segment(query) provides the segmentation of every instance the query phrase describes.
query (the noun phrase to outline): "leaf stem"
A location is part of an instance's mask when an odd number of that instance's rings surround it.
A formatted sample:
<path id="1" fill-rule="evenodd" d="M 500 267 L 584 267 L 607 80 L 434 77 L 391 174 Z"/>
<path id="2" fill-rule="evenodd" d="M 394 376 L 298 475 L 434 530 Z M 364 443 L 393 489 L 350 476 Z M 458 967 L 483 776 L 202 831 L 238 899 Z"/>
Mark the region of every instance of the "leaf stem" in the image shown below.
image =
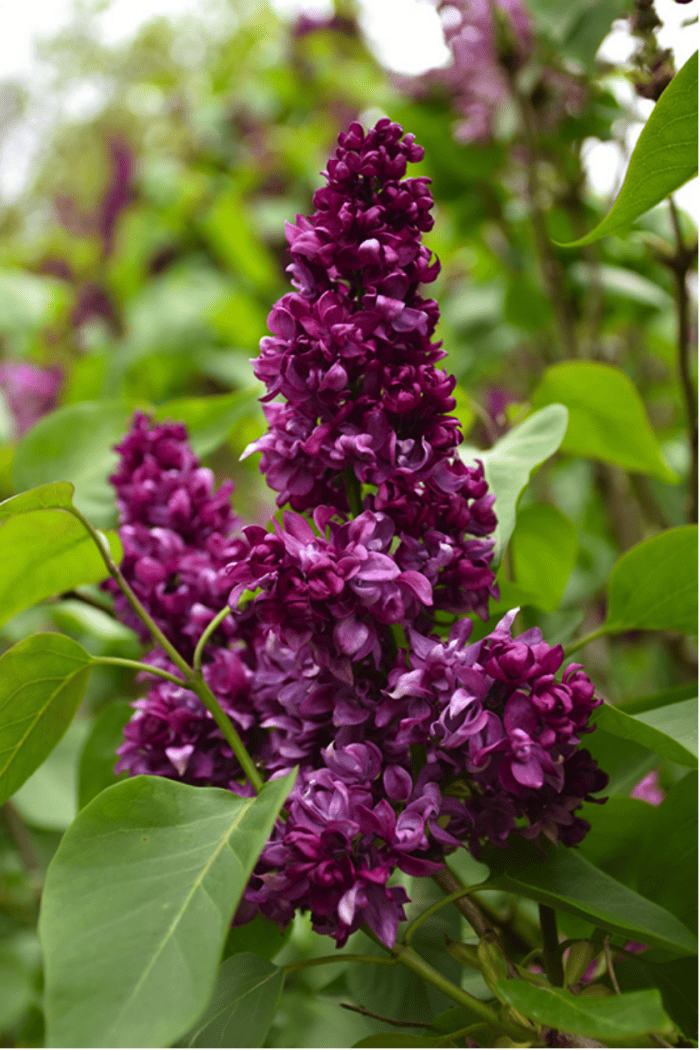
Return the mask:
<path id="1" fill-rule="evenodd" d="M 599 638 L 619 632 L 614 629 L 610 629 L 607 625 L 603 624 L 601 627 L 564 647 L 564 654 L 565 658 Z"/>
<path id="2" fill-rule="evenodd" d="M 552 908 L 543 904 L 539 904 L 539 914 L 543 940 L 543 956 L 546 975 L 553 986 L 560 988 L 564 987 L 564 974 L 562 957 L 558 937 L 555 912 Z"/>
<path id="3" fill-rule="evenodd" d="M 439 901 L 430 907 L 410 923 L 403 936 L 403 944 L 409 946 L 418 928 L 429 918 L 444 907 L 475 891 L 475 890 L 488 888 L 488 883 L 484 882 L 465 888 L 460 888 L 446 896 L 443 900 Z"/>
<path id="4" fill-rule="evenodd" d="M 347 1003 L 342 1002 L 339 1004 L 342 1008 L 353 1011 L 380 1021 L 387 1024 L 398 1027 L 409 1027 L 426 1028 L 430 1027 L 430 1022 L 423 1022 L 397 1019 L 378 1014 L 363 1007 Z"/>
<path id="5" fill-rule="evenodd" d="M 347 962 L 359 962 L 376 964 L 382 966 L 396 966 L 398 959 L 348 953 L 336 952 L 336 954 L 305 960 L 283 966 L 284 973 L 288 976 L 308 968 L 332 963 Z"/>
<path id="6" fill-rule="evenodd" d="M 206 627 L 196 646 L 193 657 L 193 667 L 195 672 L 199 672 L 201 668 L 203 652 L 205 646 L 211 636 L 216 629 L 231 611 L 228 605 L 218 613 Z"/>
<path id="7" fill-rule="evenodd" d="M 138 661 L 125 658 L 102 656 L 92 657 L 91 665 L 110 665 L 126 667 L 136 671 L 159 677 L 172 683 L 184 688 L 190 687 L 188 682 L 160 668 Z"/>
<path id="8" fill-rule="evenodd" d="M 76 507 L 72 506 L 69 510 L 85 527 L 98 548 L 108 570 L 117 583 L 133 610 L 146 626 L 157 643 L 165 652 L 182 674 L 187 688 L 192 690 L 211 714 L 227 742 L 231 747 L 244 773 L 257 793 L 262 789 L 263 781 L 236 730 L 206 682 L 200 670 L 192 669 L 164 634 L 136 596 L 113 558 L 105 536 L 97 530 Z M 156 669 L 146 668 L 151 674 Z"/>

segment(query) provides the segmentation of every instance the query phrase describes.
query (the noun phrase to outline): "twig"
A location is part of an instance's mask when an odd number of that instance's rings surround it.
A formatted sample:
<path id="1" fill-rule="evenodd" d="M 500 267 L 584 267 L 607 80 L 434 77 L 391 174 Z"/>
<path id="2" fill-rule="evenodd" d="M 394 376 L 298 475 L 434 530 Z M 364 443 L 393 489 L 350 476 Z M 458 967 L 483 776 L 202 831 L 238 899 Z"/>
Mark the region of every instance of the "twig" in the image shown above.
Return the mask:
<path id="1" fill-rule="evenodd" d="M 541 201 L 541 192 L 537 167 L 537 133 L 529 99 L 525 96 L 516 83 L 516 73 L 511 73 L 510 78 L 511 91 L 521 113 L 525 143 L 528 153 L 526 169 L 532 228 L 543 281 L 554 308 L 559 335 L 567 356 L 572 359 L 579 356 L 575 327 L 572 322 L 572 309 L 565 288 L 561 264 L 554 252 L 547 231 L 545 217 Z"/>
<path id="2" fill-rule="evenodd" d="M 615 994 L 620 995 L 622 994 L 614 970 L 610 945 L 610 934 L 606 933 L 603 944 L 604 955 L 607 969 Z"/>
<path id="3" fill-rule="evenodd" d="M 480 938 L 487 936 L 495 942 L 502 952 L 505 960 L 508 977 L 515 979 L 519 977 L 518 973 L 503 948 L 499 934 L 493 927 L 474 900 L 467 896 L 458 895 L 454 900 L 455 907 L 466 919 Z M 449 869 L 445 868 L 433 875 L 433 879 L 447 895 L 456 895 L 460 889 L 466 889 Z"/>
<path id="4" fill-rule="evenodd" d="M 362 1006 L 356 1006 L 342 1001 L 339 1005 L 343 1008 L 348 1010 L 353 1011 L 391 1025 L 399 1027 L 411 1027 L 426 1028 L 430 1027 L 430 1022 L 421 1022 L 395 1019 L 387 1017 L 366 1009 Z"/>
<path id="5" fill-rule="evenodd" d="M 686 412 L 691 461 L 689 476 L 689 521 L 696 524 L 698 520 L 698 432 L 697 403 L 691 375 L 690 360 L 689 315 L 689 299 L 687 287 L 687 274 L 696 252 L 696 245 L 692 250 L 684 244 L 678 213 L 673 199 L 669 197 L 669 204 L 676 242 L 676 253 L 667 263 L 673 275 L 676 288 L 676 295 L 678 362 L 679 375 Z"/>
<path id="6" fill-rule="evenodd" d="M 23 821 L 13 802 L 9 800 L 4 803 L 0 809 L 7 825 L 10 835 L 16 846 L 22 860 L 29 873 L 35 875 L 41 871 L 41 865 Z"/>

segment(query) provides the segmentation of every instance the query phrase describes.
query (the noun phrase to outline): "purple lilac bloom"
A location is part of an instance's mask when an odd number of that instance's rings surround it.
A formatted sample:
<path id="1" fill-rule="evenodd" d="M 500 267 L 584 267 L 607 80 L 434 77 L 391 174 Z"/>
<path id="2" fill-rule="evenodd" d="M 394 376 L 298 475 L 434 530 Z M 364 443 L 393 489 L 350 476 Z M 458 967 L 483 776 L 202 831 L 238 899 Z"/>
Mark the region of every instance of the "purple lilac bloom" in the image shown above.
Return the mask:
<path id="1" fill-rule="evenodd" d="M 533 41 L 531 18 L 522 0 L 437 0 L 436 6 L 442 18 L 445 40 L 452 53 L 452 62 L 446 68 L 431 70 L 416 81 L 419 90 L 435 83 L 444 85 L 454 97 L 454 107 L 461 119 L 455 129 L 455 138 L 462 143 L 485 142 L 492 138 L 498 112 L 509 97 L 510 91 L 505 65 L 512 69 L 522 65 L 532 51 Z"/>
<path id="2" fill-rule="evenodd" d="M 63 373 L 59 367 L 43 368 L 24 362 L 7 361 L 0 363 L 0 391 L 4 396 L 13 419 L 15 437 L 20 439 L 43 416 L 55 408 L 57 397 L 63 378 Z"/>
<path id="3" fill-rule="evenodd" d="M 431 229 L 433 203 L 426 178 L 405 178 L 407 163 L 421 160 L 424 150 L 385 117 L 366 133 L 356 122 L 339 138 L 337 150 L 328 163 L 327 184 L 314 194 L 315 213 L 286 226 L 292 264 L 287 268 L 298 291 L 283 296 L 267 318 L 273 336 L 263 338 L 255 373 L 267 386 L 265 410 L 270 429 L 245 452 L 262 452 L 261 468 L 270 486 L 279 492 L 278 503 L 303 512 L 324 506 L 342 516 L 349 512 L 347 484 L 365 489 L 363 508 L 391 519 L 400 542 L 395 559 L 402 573 L 421 573 L 435 589 L 436 607 L 456 611 L 476 610 L 486 618 L 488 598 L 495 595 L 491 545 L 484 538 L 494 531 L 496 522 L 481 465 L 467 467 L 453 454 L 461 439 L 452 391 L 456 380 L 434 366 L 445 354 L 432 339 L 440 313 L 436 301 L 419 296 L 418 285 L 435 280 L 440 266 L 421 243 L 422 233 Z"/>
<path id="4" fill-rule="evenodd" d="M 430 875 L 444 864 L 444 854 L 465 843 L 477 855 L 485 839 L 503 846 L 511 833 L 576 844 L 589 826 L 574 814 L 608 779 L 578 745 L 599 700 L 579 664 L 560 670 L 564 654 L 534 630 L 512 638 L 513 611 L 483 640 L 469 644 L 472 621 L 454 617 L 448 638 L 435 633 L 434 609 L 488 616 L 488 597 L 495 593 L 488 537 L 496 523 L 482 467 L 467 468 L 453 454 L 460 437 L 450 394 L 454 381 L 435 369 L 440 344 L 430 342 L 437 317 L 437 304 L 419 298 L 417 286 L 437 272 L 419 238 L 431 223 L 426 179 L 403 179 L 407 163 L 422 152 L 400 127 L 384 120 L 366 134 L 353 124 L 328 165 L 328 183 L 315 197 L 317 212 L 288 231 L 298 292 L 284 297 L 273 310 L 256 369 L 277 402 L 268 402 L 269 433 L 256 443 L 269 482 L 293 508 L 269 529 L 241 525 L 230 508 L 231 483 L 214 490 L 213 475 L 195 459 L 182 424 L 152 424 L 139 413 L 118 449 L 121 461 L 114 475 L 124 553 L 122 570 L 147 610 L 187 660 L 206 626 L 227 604 L 232 608 L 204 649 L 203 674 L 261 770 L 276 778 L 298 765 L 298 779 L 244 895 L 239 922 L 259 911 L 285 925 L 298 907 L 310 911 L 314 928 L 342 943 L 364 923 L 391 946 L 408 897 L 388 880 L 396 868 L 412 876 Z M 149 689 L 126 728 L 118 768 L 253 793 L 213 720 L 193 692 L 148 677 Z M 146 637 L 123 597 L 108 583 L 120 615 Z M 172 671 L 165 654 L 156 650 L 150 661 Z"/>

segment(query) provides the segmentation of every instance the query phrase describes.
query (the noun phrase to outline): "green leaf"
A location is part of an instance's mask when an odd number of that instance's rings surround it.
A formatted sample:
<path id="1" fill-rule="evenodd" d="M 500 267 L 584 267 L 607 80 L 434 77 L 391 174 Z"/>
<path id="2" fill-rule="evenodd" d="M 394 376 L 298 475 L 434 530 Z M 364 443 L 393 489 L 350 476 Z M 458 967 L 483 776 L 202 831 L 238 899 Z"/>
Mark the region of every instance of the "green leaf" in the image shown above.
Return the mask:
<path id="1" fill-rule="evenodd" d="M 615 968 L 618 981 L 623 992 L 640 989 L 657 988 L 661 993 L 664 1008 L 672 1019 L 689 1039 L 695 1040 L 698 1030 L 698 971 L 697 958 L 690 957 L 666 960 L 662 963 L 650 961 L 646 954 L 641 956 L 627 956 L 623 963 Z"/>
<path id="2" fill-rule="evenodd" d="M 534 844 L 521 841 L 510 844 L 506 852 L 487 846 L 482 858 L 491 868 L 490 885 L 570 913 L 626 938 L 669 949 L 680 954 L 696 953 L 697 939 L 676 917 L 615 880 L 591 864 L 574 849 L 559 846 L 546 858 Z"/>
<path id="3" fill-rule="evenodd" d="M 227 936 L 222 955 L 224 959 L 243 952 L 251 952 L 262 959 L 271 960 L 281 951 L 288 942 L 291 936 L 293 928 L 293 922 L 282 932 L 277 924 L 258 912 L 253 919 L 242 926 L 235 926 L 230 929 Z"/>
<path id="4" fill-rule="evenodd" d="M 635 798 L 619 796 L 609 798 L 604 806 L 585 802 L 577 814 L 591 823 L 591 829 L 578 847 L 579 852 L 591 863 L 619 881 L 637 888 L 637 860 L 640 843 L 644 838 L 650 819 L 650 804 Z"/>
<path id="5" fill-rule="evenodd" d="M 634 717 L 611 705 L 604 704 L 595 711 L 596 725 L 614 735 L 632 741 L 662 757 L 691 768 L 697 768 L 698 764 L 696 739 L 697 725 L 697 704 L 693 701 L 686 701 L 661 710 L 657 713 L 652 711 L 651 718 L 662 716 L 671 711 L 665 722 L 661 717 L 661 724 L 667 724 L 688 743 L 695 744 L 695 754 L 683 743 L 647 721 L 651 714 Z"/>
<path id="6" fill-rule="evenodd" d="M 78 771 L 79 759 L 91 726 L 91 719 L 76 717 L 46 759 L 12 797 L 12 801 L 25 822 L 33 828 L 63 833 L 76 817 L 78 810 Z M 57 839 L 47 859 L 46 864 L 58 843 Z"/>
<path id="7" fill-rule="evenodd" d="M 67 405 L 42 418 L 19 443 L 13 464 L 13 482 L 16 490 L 29 489 L 49 482 L 64 481 L 72 482 L 75 487 L 74 504 L 98 527 L 109 527 L 116 522 L 115 496 L 107 477 L 115 469 L 118 458 L 112 447 L 124 434 L 128 428 L 132 407 L 128 402 L 110 402 L 100 401 Z"/>
<path id="8" fill-rule="evenodd" d="M 49 1046 L 169 1046 L 195 1023 L 212 995 L 218 962 L 232 915 L 294 779 L 294 774 L 266 784 L 258 798 L 243 798 L 218 788 L 198 788 L 157 777 L 136 776 L 106 789 L 78 814 L 49 866 L 42 902 L 40 929 L 46 964 L 46 1010 Z"/>
<path id="9" fill-rule="evenodd" d="M 554 611 L 558 606 L 568 579 L 575 564 L 578 545 L 575 525 L 557 508 L 548 504 L 530 504 L 519 511 L 511 541 L 512 565 L 516 583 L 536 597 L 538 607 L 547 611 Z"/>
<path id="10" fill-rule="evenodd" d="M 83 749 L 79 765 L 78 809 L 82 809 L 105 788 L 115 783 L 120 779 L 113 771 L 117 761 L 116 749 L 124 742 L 123 729 L 134 713 L 131 703 L 125 700 L 111 703 L 99 713 Z M 128 774 L 121 774 L 122 778 Z"/>
<path id="11" fill-rule="evenodd" d="M 5 1031 L 18 1022 L 35 999 L 32 973 L 11 942 L 1 942 L 0 947 L 0 988 L 3 992 L 0 996 L 0 1031 Z"/>
<path id="12" fill-rule="evenodd" d="M 667 530 L 639 543 L 624 554 L 615 565 L 608 584 L 608 611 L 605 627 L 612 632 L 630 629 L 676 630 L 691 634 L 697 633 L 697 526 L 689 525 Z"/>
<path id="13" fill-rule="evenodd" d="M 632 992 L 606 998 L 585 998 L 556 987 L 537 987 L 521 980 L 503 979 L 497 982 L 496 987 L 507 1003 L 528 1017 L 556 1029 L 599 1039 L 618 1040 L 649 1032 L 666 1032 L 671 1030 L 671 1022 L 663 1008 L 660 994 L 656 988 L 642 992 Z"/>
<path id="14" fill-rule="evenodd" d="M 86 584 L 97 583 L 105 579 L 108 572 L 97 547 L 82 523 L 70 512 L 60 509 L 48 509 L 31 511 L 6 518 L 0 525 L 0 563 L 3 567 L 0 583 L 0 624 L 5 623 L 18 612 L 50 597 Z M 122 555 L 121 544 L 116 533 L 106 533 L 115 560 L 120 561 Z"/>
<path id="15" fill-rule="evenodd" d="M 275 1014 L 284 984 L 284 971 L 251 953 L 242 953 L 226 959 L 220 968 L 212 1000 L 202 1018 L 182 1042 L 187 1047 L 262 1047 Z"/>
<path id="16" fill-rule="evenodd" d="M 654 694 L 640 697 L 626 698 L 617 703 L 616 707 L 623 710 L 628 714 L 637 715 L 683 701 L 687 699 L 697 699 L 698 693 L 697 683 L 691 683 L 687 685 L 673 687 Z"/>
<path id="17" fill-rule="evenodd" d="M 652 476 L 666 482 L 678 482 L 677 477 L 663 460 L 657 439 L 649 421 L 642 399 L 628 376 L 620 369 L 607 364 L 589 361 L 571 361 L 554 365 L 547 369 L 532 399 L 533 407 L 539 408 L 556 402 L 565 405 L 569 413 L 568 429 L 561 443 L 561 450 L 579 456 L 614 463 L 628 470 Z"/>
<path id="18" fill-rule="evenodd" d="M 498 521 L 495 537 L 495 563 L 499 562 L 515 526 L 517 502 L 533 471 L 559 448 L 565 433 L 567 424 L 567 411 L 562 405 L 550 404 L 510 431 L 489 450 L 481 451 L 472 447 L 460 446 L 460 455 L 467 462 L 477 459 L 482 460 L 490 492 L 496 495 L 495 511 Z"/>
<path id="19" fill-rule="evenodd" d="M 574 247 L 588 244 L 628 225 L 656 205 L 697 174 L 698 136 L 698 57 L 696 52 L 676 75 L 658 100 L 635 146 L 621 190 L 610 212 L 588 235 L 563 246 Z"/>
<path id="20" fill-rule="evenodd" d="M 639 873 L 638 888 L 640 892 L 681 919 L 685 924 L 694 927 L 697 922 L 697 824 L 698 776 L 692 772 L 671 788 L 663 801 L 649 816 L 646 832 L 641 845 L 638 869 Z"/>
<path id="21" fill-rule="evenodd" d="M 184 422 L 187 427 L 191 445 L 196 455 L 202 457 L 213 451 L 224 443 L 240 420 L 256 411 L 260 412 L 258 400 L 262 391 L 262 387 L 252 387 L 229 394 L 196 398 L 183 398 L 160 405 L 154 412 L 154 418 L 158 421 L 171 420 Z"/>
<path id="22" fill-rule="evenodd" d="M 599 727 L 586 741 L 586 748 L 599 765 L 608 775 L 610 779 L 605 789 L 605 795 L 627 795 L 652 769 L 660 764 L 660 757 L 632 741 L 612 734 Z"/>
<path id="23" fill-rule="evenodd" d="M 72 500 L 74 488 L 69 482 L 58 482 L 40 486 L 12 497 L 0 503 L 0 521 L 17 514 L 38 510 L 49 509 L 70 509 L 73 505 Z"/>
<path id="24" fill-rule="evenodd" d="M 379 1048 L 420 1047 L 425 1048 L 428 1044 L 425 1038 L 419 1036 L 405 1035 L 394 1033 L 379 1034 L 368 1036 L 352 1045 L 356 1048 Z"/>
<path id="25" fill-rule="evenodd" d="M 33 635 L 15 645 L 0 657 L 0 803 L 11 796 L 43 762 L 66 732 L 84 695 L 89 676 L 91 657 L 78 643 L 63 635 L 48 633 Z"/>
<path id="26" fill-rule="evenodd" d="M 277 262 L 252 229 L 251 216 L 241 200 L 240 191 L 231 179 L 230 184 L 217 198 L 202 222 L 203 229 L 218 254 L 236 277 L 244 276 L 253 286 L 267 292 L 274 290 L 279 282 Z"/>

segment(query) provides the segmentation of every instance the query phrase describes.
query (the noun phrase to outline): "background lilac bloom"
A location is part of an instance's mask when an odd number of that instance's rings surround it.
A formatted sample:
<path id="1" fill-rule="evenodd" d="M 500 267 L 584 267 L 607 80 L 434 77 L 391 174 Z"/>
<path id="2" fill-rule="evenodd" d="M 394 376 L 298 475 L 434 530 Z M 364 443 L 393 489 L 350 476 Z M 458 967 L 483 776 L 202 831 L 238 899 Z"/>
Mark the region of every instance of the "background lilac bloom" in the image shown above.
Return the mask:
<path id="1" fill-rule="evenodd" d="M 57 398 L 63 379 L 61 367 L 42 368 L 25 362 L 13 361 L 0 362 L 0 390 L 4 396 L 13 420 L 15 438 L 21 438 L 43 416 L 56 408 Z"/>

